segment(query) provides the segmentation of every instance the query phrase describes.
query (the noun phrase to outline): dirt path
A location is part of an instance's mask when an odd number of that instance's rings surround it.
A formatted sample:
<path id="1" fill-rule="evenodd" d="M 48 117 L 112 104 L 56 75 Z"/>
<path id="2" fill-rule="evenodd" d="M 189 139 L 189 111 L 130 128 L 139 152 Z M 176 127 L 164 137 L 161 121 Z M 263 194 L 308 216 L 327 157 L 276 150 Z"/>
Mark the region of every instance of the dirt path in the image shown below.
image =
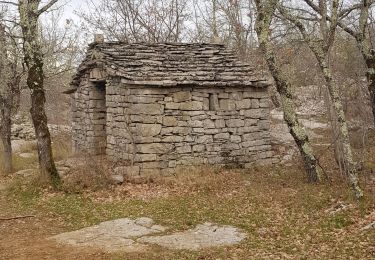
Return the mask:
<path id="1" fill-rule="evenodd" d="M 60 225 L 54 225 L 53 218 L 46 216 L 36 214 L 36 218 L 29 218 L 6 221 L 0 221 L 0 258 L 3 260 L 12 259 L 33 259 L 37 260 L 42 259 L 108 259 L 104 253 L 94 251 L 87 249 L 74 249 L 70 247 L 61 246 L 52 241 L 45 239 L 64 230 Z M 0 190 L 0 217 L 11 217 L 18 216 L 19 213 L 10 205 L 6 198 L 6 193 Z"/>

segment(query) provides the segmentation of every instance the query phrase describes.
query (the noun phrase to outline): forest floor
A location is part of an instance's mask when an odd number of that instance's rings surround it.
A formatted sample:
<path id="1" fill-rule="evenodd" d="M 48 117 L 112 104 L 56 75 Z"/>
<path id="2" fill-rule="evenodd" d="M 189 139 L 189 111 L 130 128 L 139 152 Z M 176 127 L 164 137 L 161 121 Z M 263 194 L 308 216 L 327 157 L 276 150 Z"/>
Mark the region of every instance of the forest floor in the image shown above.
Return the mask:
<path id="1" fill-rule="evenodd" d="M 39 188 L 36 181 L 26 177 L 0 178 L 0 218 L 30 215 L 34 217 L 4 221 L 0 219 L 0 259 L 7 259 L 375 259 L 375 229 L 361 230 L 367 225 L 375 221 L 375 205 L 374 162 L 367 163 L 361 174 L 361 182 L 366 195 L 363 201 L 356 202 L 342 177 L 333 170 L 328 172 L 331 181 L 320 185 L 308 185 L 303 176 L 303 168 L 297 163 L 290 167 L 260 167 L 249 170 L 207 169 L 162 179 L 155 179 L 151 182 L 140 184 L 125 183 L 121 185 L 75 191 L 62 187 L 58 192 L 47 188 Z M 54 235 L 97 224 L 104 221 L 122 218 L 136 219 L 140 217 L 150 217 L 158 224 L 170 227 L 171 231 L 178 231 L 193 228 L 198 224 L 207 222 L 238 227 L 246 232 L 247 238 L 235 246 L 206 249 L 200 251 L 172 250 L 150 245 L 145 251 L 107 253 L 94 248 L 80 248 L 60 245 L 48 238 Z"/>
<path id="2" fill-rule="evenodd" d="M 313 185 L 306 183 L 303 168 L 298 160 L 298 155 L 285 165 L 247 169 L 214 169 L 204 168 L 138 184 L 126 182 L 121 185 L 111 185 L 106 180 L 106 175 L 93 178 L 98 172 L 104 173 L 91 165 L 77 170 L 74 174 L 78 178 L 66 183 L 57 190 L 42 188 L 39 181 L 32 173 L 37 165 L 37 157 L 35 144 L 27 144 L 14 155 L 14 169 L 23 174 L 15 174 L 10 177 L 0 176 L 0 260 L 15 259 L 157 259 L 339 259 L 375 259 L 375 228 L 362 229 L 375 221 L 375 136 L 371 135 L 367 150 L 358 149 L 357 159 L 365 159 L 360 172 L 360 180 L 366 196 L 360 203 L 354 199 L 345 179 L 340 173 L 335 164 L 327 137 L 314 139 L 316 150 L 326 174 L 330 178 L 321 185 Z M 142 217 L 152 218 L 157 224 L 168 227 L 170 232 L 186 231 L 206 222 L 237 227 L 245 232 L 248 237 L 236 246 L 211 248 L 198 251 L 180 250 L 171 250 L 152 245 L 139 252 L 122 252 L 108 253 L 95 248 L 64 246 L 49 238 L 55 235 L 95 225 L 105 221 L 123 218 L 136 219 Z M 57 161 L 62 160 L 70 155 L 70 142 L 64 138 L 54 139 L 54 152 Z M 3 218 L 32 215 L 31 217 L 9 220 L 1 220 Z M 361 134 L 352 144 L 359 147 L 362 141 Z M 330 136 L 327 132 L 324 136 Z"/>

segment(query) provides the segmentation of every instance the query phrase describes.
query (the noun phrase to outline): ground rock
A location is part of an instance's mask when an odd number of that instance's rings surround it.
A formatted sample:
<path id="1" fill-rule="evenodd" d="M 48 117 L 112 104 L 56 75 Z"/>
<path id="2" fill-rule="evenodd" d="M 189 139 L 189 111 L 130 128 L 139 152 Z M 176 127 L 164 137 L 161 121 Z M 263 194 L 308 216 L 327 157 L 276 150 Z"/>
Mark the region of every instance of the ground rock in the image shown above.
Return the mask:
<path id="1" fill-rule="evenodd" d="M 83 246 L 94 247 L 111 252 L 120 250 L 129 251 L 136 251 L 143 250 L 147 247 L 135 241 L 136 238 L 162 232 L 158 229 L 160 228 L 146 227 L 136 223 L 139 222 L 145 224 L 146 222 L 150 223 L 150 221 L 146 221 L 144 218 L 133 220 L 127 218 L 104 222 L 98 225 L 71 232 L 61 234 L 51 237 L 51 239 L 55 240 L 59 243 L 75 246 Z"/>
<path id="2" fill-rule="evenodd" d="M 124 181 L 124 176 L 122 175 L 111 175 L 111 177 L 110 177 L 113 183 L 119 185 L 123 183 Z"/>
<path id="3" fill-rule="evenodd" d="M 24 177 L 28 177 L 33 175 L 37 172 L 36 171 L 35 169 L 24 169 L 26 170 L 22 170 L 15 173 L 15 175 L 21 176 Z"/>
<path id="4" fill-rule="evenodd" d="M 362 231 L 366 231 L 371 229 L 375 229 L 375 221 L 371 223 L 362 228 Z"/>
<path id="5" fill-rule="evenodd" d="M 188 250 L 199 250 L 205 248 L 221 246 L 225 246 L 234 245 L 240 243 L 246 236 L 245 234 L 236 228 L 229 226 L 218 226 L 210 223 L 207 223 L 199 225 L 194 229 L 169 235 L 143 237 L 137 240 L 137 242 L 155 244 L 171 249 Z"/>
<path id="6" fill-rule="evenodd" d="M 154 225 L 154 221 L 150 218 L 144 217 L 140 217 L 142 218 L 138 218 L 135 223 L 138 225 L 139 225 L 150 228 Z"/>
<path id="7" fill-rule="evenodd" d="M 22 158 L 26 158 L 26 159 L 34 157 L 34 154 L 32 153 L 21 153 L 18 155 Z"/>

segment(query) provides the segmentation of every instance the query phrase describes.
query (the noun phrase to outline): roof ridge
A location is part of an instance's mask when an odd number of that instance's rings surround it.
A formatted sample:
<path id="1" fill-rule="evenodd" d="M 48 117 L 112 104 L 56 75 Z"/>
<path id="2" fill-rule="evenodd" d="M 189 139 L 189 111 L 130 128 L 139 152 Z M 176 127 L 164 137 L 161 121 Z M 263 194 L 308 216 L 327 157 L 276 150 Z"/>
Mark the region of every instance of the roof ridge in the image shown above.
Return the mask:
<path id="1" fill-rule="evenodd" d="M 254 67 L 247 63 L 242 61 L 236 56 L 234 51 L 230 49 L 223 44 L 211 43 L 201 43 L 197 42 L 191 43 L 163 42 L 158 43 L 142 42 L 136 42 L 130 43 L 118 41 L 91 44 L 86 57 L 79 67 L 71 85 L 79 86 L 81 77 L 88 71 L 94 68 L 103 68 L 109 77 L 122 77 L 135 84 L 150 82 L 154 85 L 161 86 L 169 86 L 171 81 L 176 85 L 189 83 L 201 86 L 251 86 L 256 87 L 255 82 L 264 81 L 263 77 L 259 77 L 255 71 Z"/>

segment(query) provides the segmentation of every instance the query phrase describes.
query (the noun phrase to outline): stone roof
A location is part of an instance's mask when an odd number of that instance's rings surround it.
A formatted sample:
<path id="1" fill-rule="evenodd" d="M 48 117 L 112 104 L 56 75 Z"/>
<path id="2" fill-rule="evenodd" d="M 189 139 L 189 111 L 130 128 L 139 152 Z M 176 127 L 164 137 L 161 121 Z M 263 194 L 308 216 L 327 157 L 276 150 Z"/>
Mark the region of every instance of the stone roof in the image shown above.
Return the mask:
<path id="1" fill-rule="evenodd" d="M 71 84 L 74 87 L 78 87 L 82 76 L 91 69 L 96 68 L 104 69 L 105 75 L 115 77 L 120 77 L 125 84 L 163 87 L 174 86 L 196 86 L 219 87 L 229 87 L 233 86 L 242 87 L 246 86 L 261 87 L 269 86 L 265 78 L 258 76 L 253 66 L 242 62 L 236 57 L 235 53 L 224 46 L 220 44 L 194 43 L 136 43 L 107 42 L 103 43 L 94 43 L 90 45 L 85 59 L 78 68 L 77 72 Z"/>

